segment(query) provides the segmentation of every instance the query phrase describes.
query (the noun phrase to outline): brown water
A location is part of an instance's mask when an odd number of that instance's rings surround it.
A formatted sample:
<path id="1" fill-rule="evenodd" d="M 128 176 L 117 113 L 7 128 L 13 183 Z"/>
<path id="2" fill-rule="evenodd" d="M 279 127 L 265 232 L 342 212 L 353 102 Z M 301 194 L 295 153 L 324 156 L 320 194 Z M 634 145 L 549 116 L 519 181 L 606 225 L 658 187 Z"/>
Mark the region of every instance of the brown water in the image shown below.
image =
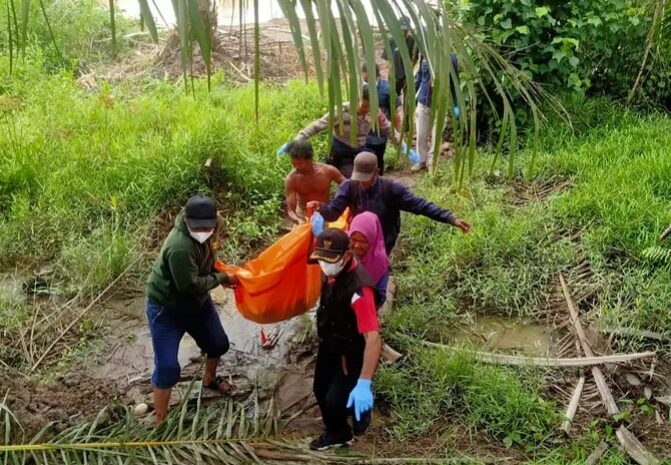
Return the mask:
<path id="1" fill-rule="evenodd" d="M 451 344 L 460 344 L 472 346 L 483 351 L 497 351 L 516 352 L 529 355 L 540 356 L 547 356 L 551 353 L 552 341 L 549 328 L 532 322 L 499 316 L 481 315 L 475 315 L 471 321 L 457 327 L 451 334 Z"/>

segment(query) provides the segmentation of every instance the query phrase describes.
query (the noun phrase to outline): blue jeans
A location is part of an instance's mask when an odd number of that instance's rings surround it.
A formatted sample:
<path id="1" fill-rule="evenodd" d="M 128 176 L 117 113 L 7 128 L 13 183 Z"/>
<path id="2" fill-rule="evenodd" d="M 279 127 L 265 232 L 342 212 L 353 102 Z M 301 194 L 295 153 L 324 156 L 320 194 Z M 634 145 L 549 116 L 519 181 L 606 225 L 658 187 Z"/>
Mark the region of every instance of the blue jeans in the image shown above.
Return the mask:
<path id="1" fill-rule="evenodd" d="M 180 368 L 178 360 L 178 352 L 180 341 L 185 333 L 191 335 L 200 349 L 206 353 L 208 358 L 217 358 L 229 351 L 229 340 L 224 330 L 211 298 L 208 299 L 200 310 L 182 309 L 178 310 L 162 306 L 147 299 L 146 312 L 151 335 L 154 354 L 154 369 L 152 377 L 152 383 L 155 388 L 166 389 L 173 387 L 179 381 L 180 373 Z"/>
<path id="2" fill-rule="evenodd" d="M 387 298 L 387 292 L 388 284 L 390 276 L 390 270 L 387 270 L 383 276 L 378 281 L 375 286 L 374 293 L 376 308 L 379 311 L 382 306 L 385 302 Z"/>

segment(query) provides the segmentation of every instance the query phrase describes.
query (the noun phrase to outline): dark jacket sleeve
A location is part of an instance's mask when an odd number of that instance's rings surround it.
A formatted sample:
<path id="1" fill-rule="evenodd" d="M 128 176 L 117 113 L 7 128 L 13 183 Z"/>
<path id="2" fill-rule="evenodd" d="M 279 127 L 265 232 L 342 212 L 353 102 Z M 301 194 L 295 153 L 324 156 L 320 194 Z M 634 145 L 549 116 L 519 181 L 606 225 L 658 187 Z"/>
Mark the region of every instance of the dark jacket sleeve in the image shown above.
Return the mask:
<path id="1" fill-rule="evenodd" d="M 347 180 L 340 185 L 334 198 L 327 204 L 322 204 L 320 211 L 320 213 L 326 221 L 334 221 L 338 219 L 349 205 L 350 201 L 349 191 L 351 182 Z"/>
<path id="2" fill-rule="evenodd" d="M 194 257 L 189 251 L 180 249 L 169 252 L 168 259 L 168 263 L 173 280 L 179 293 L 183 294 L 194 295 L 201 294 L 207 292 L 221 284 L 220 280 L 216 273 L 212 273 L 204 276 L 199 276 L 198 266 Z"/>
<path id="3" fill-rule="evenodd" d="M 420 215 L 425 216 L 435 221 L 446 223 L 453 224 L 456 218 L 451 212 L 438 206 L 435 204 L 415 195 L 405 186 L 399 183 L 394 183 L 393 189 L 397 207 L 401 210 Z"/>

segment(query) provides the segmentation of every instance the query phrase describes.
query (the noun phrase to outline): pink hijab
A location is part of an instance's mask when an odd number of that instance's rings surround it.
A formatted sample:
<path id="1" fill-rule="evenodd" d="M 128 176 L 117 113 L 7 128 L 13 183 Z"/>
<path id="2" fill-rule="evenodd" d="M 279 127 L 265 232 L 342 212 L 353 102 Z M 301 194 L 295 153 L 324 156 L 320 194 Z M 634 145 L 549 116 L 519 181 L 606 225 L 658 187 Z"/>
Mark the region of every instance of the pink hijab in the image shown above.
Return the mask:
<path id="1" fill-rule="evenodd" d="M 369 244 L 369 249 L 365 256 L 357 258 L 366 270 L 376 284 L 389 268 L 390 263 L 385 248 L 384 239 L 380 222 L 376 214 L 371 212 L 364 212 L 355 216 L 351 222 L 348 234 L 350 235 L 355 232 L 359 232 L 365 236 Z"/>

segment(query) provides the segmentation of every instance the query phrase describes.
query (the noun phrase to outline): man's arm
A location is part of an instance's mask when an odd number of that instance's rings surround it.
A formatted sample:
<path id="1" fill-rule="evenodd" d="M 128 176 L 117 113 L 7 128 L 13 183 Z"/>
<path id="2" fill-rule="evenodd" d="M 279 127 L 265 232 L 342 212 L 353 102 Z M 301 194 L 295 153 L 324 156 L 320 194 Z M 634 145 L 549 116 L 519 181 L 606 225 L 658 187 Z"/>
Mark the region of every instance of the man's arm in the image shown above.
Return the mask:
<path id="1" fill-rule="evenodd" d="M 301 221 L 298 217 L 296 213 L 297 201 L 297 194 L 295 186 L 295 179 L 292 171 L 287 177 L 285 181 L 285 195 L 287 207 L 287 212 L 289 217 L 294 221 L 300 223 Z"/>
<path id="2" fill-rule="evenodd" d="M 328 203 L 313 201 L 307 203 L 308 208 L 320 213 L 326 221 L 334 221 L 338 219 L 349 205 L 349 190 L 351 183 L 348 181 L 344 181 L 339 187 L 335 197 Z"/>
<path id="3" fill-rule="evenodd" d="M 326 165 L 329 178 L 331 182 L 335 183 L 339 186 L 346 179 L 338 169 L 331 165 Z"/>
<path id="4" fill-rule="evenodd" d="M 381 340 L 379 331 L 380 327 L 374 300 L 374 290 L 370 287 L 364 287 L 361 291 L 357 292 L 353 297 L 352 307 L 357 317 L 357 326 L 360 333 L 364 336 L 365 342 L 365 346 L 362 371 L 359 379 L 372 380 L 377 368 L 379 360 L 381 348 Z"/>
<path id="5" fill-rule="evenodd" d="M 313 136 L 325 130 L 329 127 L 329 122 L 330 120 L 328 112 L 321 118 L 313 122 L 298 133 L 297 139 L 308 139 Z"/>
<path id="6" fill-rule="evenodd" d="M 227 284 L 231 282 L 228 274 L 215 272 L 204 276 L 199 275 L 198 267 L 193 258 L 186 249 L 169 252 L 168 259 L 169 268 L 177 289 L 182 294 L 194 295 L 209 291 L 221 284 Z"/>
<path id="7" fill-rule="evenodd" d="M 425 216 L 435 221 L 446 223 L 453 224 L 456 218 L 449 210 L 444 209 L 433 203 L 421 197 L 415 195 L 405 186 L 395 181 L 392 187 L 398 208 L 401 210 L 415 214 Z"/>
<path id="8" fill-rule="evenodd" d="M 380 110 L 378 114 L 378 123 L 380 128 L 380 132 L 394 143 L 398 145 L 398 139 L 395 134 L 394 129 L 391 122 L 387 119 L 384 113 Z"/>

